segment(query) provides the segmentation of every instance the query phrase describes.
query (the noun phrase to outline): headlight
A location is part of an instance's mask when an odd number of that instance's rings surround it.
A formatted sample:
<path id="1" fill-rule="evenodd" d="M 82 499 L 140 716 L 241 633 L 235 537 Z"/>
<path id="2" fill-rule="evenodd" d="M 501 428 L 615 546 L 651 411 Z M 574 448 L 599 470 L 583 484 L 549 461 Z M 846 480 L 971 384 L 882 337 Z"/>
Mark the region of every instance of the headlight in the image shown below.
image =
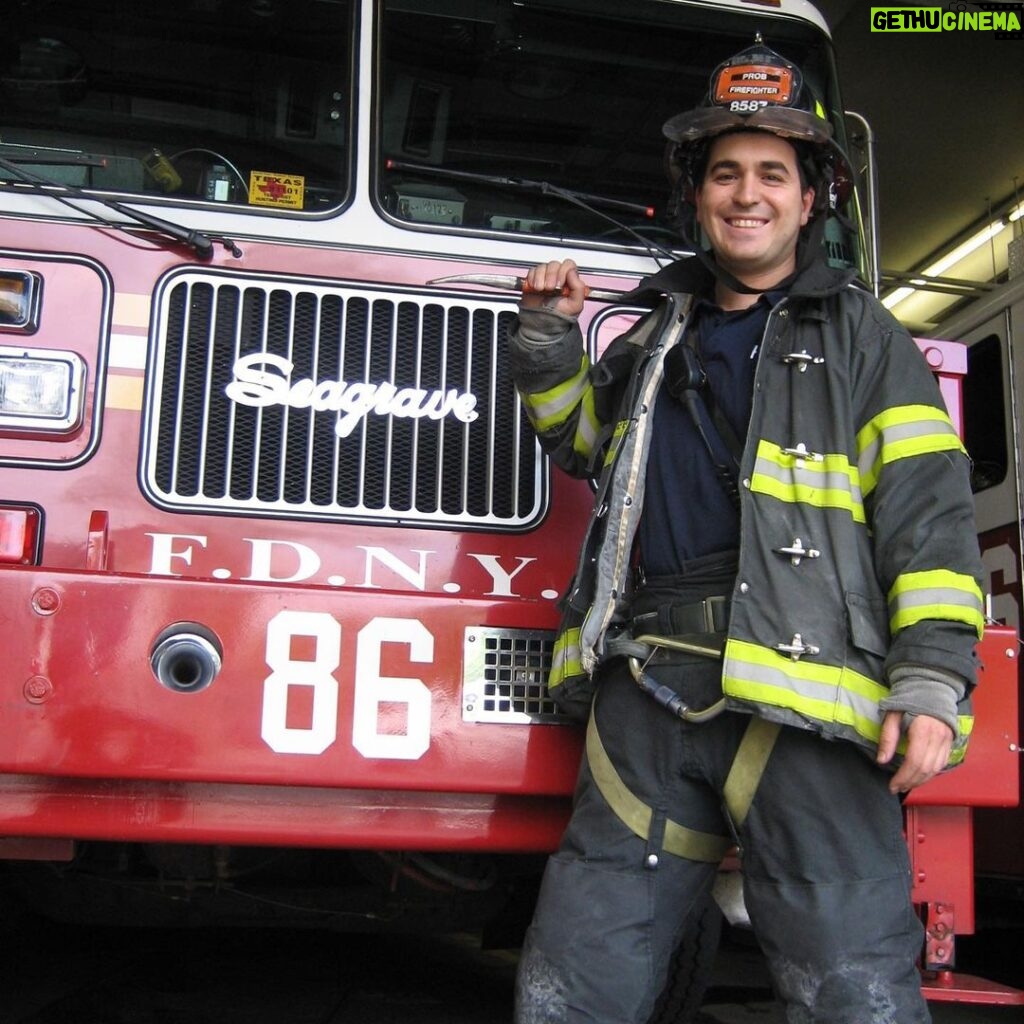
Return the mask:
<path id="1" fill-rule="evenodd" d="M 0 347 L 0 430 L 67 433 L 77 428 L 83 419 L 85 364 L 77 354 L 65 351 Z"/>

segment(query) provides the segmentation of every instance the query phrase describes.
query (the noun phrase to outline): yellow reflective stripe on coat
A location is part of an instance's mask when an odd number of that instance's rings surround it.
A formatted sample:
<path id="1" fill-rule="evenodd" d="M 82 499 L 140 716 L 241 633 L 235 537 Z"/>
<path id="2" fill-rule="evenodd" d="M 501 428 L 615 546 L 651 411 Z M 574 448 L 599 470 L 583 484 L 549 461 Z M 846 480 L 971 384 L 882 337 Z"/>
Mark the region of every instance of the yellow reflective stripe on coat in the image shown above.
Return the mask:
<path id="1" fill-rule="evenodd" d="M 589 358 L 583 353 L 580 369 L 567 380 L 546 391 L 522 394 L 522 398 L 532 425 L 539 432 L 548 431 L 563 424 L 591 387 L 589 376 L 590 365 Z"/>
<path id="2" fill-rule="evenodd" d="M 593 390 L 589 378 L 589 360 L 584 354 L 580 370 L 569 380 L 547 391 L 523 394 L 522 399 L 532 425 L 538 433 L 550 431 L 564 424 L 575 410 L 579 408 L 572 448 L 580 455 L 588 457 L 593 450 L 600 432 L 600 425 L 595 411 Z"/>
<path id="3" fill-rule="evenodd" d="M 974 726 L 974 717 L 970 715 L 958 715 L 958 735 L 953 745 L 948 759 L 947 766 L 952 767 L 960 764 L 964 759 L 966 755 L 968 742 Z M 898 752 L 903 752 L 898 747 Z"/>
<path id="4" fill-rule="evenodd" d="M 923 620 L 957 621 L 973 627 L 980 640 L 984 627 L 984 605 L 981 591 L 973 577 L 943 569 L 900 574 L 888 594 L 890 621 L 890 629 L 893 634 Z"/>
<path id="5" fill-rule="evenodd" d="M 865 496 L 875 488 L 883 466 L 901 459 L 929 453 L 953 450 L 965 451 L 947 412 L 937 407 L 924 405 L 909 405 L 888 409 L 873 418 L 857 434 L 861 483 Z"/>
<path id="6" fill-rule="evenodd" d="M 729 640 L 726 645 L 723 672 L 723 691 L 725 695 L 754 703 L 788 709 L 803 717 L 826 725 L 847 727 L 874 748 L 880 739 L 882 713 L 877 705 L 890 693 L 884 685 L 851 669 L 803 660 L 795 661 L 772 649 L 745 641 Z M 959 734 L 947 761 L 952 766 L 963 760 L 974 720 L 972 716 L 962 714 L 959 718 Z M 896 748 L 899 754 L 905 753 L 905 736 Z"/>
<path id="7" fill-rule="evenodd" d="M 815 507 L 847 510 L 856 522 L 866 523 L 858 471 L 842 454 L 827 454 L 819 461 L 784 453 L 779 445 L 762 439 L 759 443 L 750 488 L 752 492 L 766 494 L 785 502 L 807 504 Z"/>
<path id="8" fill-rule="evenodd" d="M 890 692 L 883 685 L 851 669 L 805 660 L 795 661 L 770 648 L 744 641 L 729 640 L 726 645 L 723 673 L 723 692 L 727 695 L 769 705 L 789 708 L 806 717 L 825 723 L 837 723 L 847 726 L 869 741 L 877 743 L 880 733 L 878 704 Z"/>
<path id="9" fill-rule="evenodd" d="M 630 420 L 621 420 L 616 423 L 613 434 L 605 454 L 604 465 L 606 467 L 611 464 L 615 457 L 622 440 L 626 433 L 630 425 Z"/>
<path id="10" fill-rule="evenodd" d="M 594 407 L 594 394 L 592 388 L 588 388 L 583 395 L 580 404 L 573 447 L 576 452 L 587 458 L 593 450 L 599 434 L 600 426 Z"/>
<path id="11" fill-rule="evenodd" d="M 571 628 L 558 635 L 553 644 L 552 660 L 548 680 L 548 688 L 559 685 L 567 678 L 584 674 L 581 660 L 580 641 L 580 628 Z"/>

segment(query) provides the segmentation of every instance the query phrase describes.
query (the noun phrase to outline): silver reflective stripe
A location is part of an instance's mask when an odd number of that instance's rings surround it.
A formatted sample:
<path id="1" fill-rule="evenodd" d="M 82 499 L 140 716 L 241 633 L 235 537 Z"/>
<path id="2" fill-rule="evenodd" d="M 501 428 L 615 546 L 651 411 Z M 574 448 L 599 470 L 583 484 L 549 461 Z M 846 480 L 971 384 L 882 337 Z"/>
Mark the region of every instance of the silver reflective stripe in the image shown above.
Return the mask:
<path id="1" fill-rule="evenodd" d="M 981 615 L 983 611 L 981 602 L 972 595 L 956 590 L 935 588 L 902 594 L 893 601 L 891 607 L 894 614 L 901 614 L 917 608 L 958 607 Z"/>
<path id="2" fill-rule="evenodd" d="M 588 392 L 581 400 L 574 442 L 574 450 L 586 456 L 592 452 L 596 444 L 600 429 L 600 425 L 593 408 L 593 392 Z"/>
<path id="3" fill-rule="evenodd" d="M 889 594 L 889 605 L 891 628 L 894 632 L 924 619 L 961 621 L 974 627 L 980 635 L 984 627 L 983 595 L 972 577 L 946 570 L 938 569 L 900 575 Z"/>
<path id="4" fill-rule="evenodd" d="M 589 360 L 584 356 L 581 368 L 573 378 L 559 386 L 547 391 L 523 395 L 523 400 L 535 428 L 539 430 L 547 429 L 564 421 L 568 414 L 580 401 L 591 385 L 589 378 Z"/>
<path id="5" fill-rule="evenodd" d="M 859 450 L 858 465 L 865 493 L 870 493 L 876 485 L 878 476 L 883 466 L 899 459 L 938 451 L 962 450 L 962 444 L 952 423 L 944 411 L 928 405 L 911 405 L 888 409 L 871 420 L 857 435 Z"/>
<path id="6" fill-rule="evenodd" d="M 689 310 L 692 296 L 679 294 L 673 304 L 673 323 L 656 356 L 650 360 L 642 386 L 642 392 L 633 410 L 636 415 L 633 426 L 622 438 L 619 453 L 609 471 L 614 474 L 609 492 L 611 496 L 605 535 L 599 549 L 598 562 L 592 569 L 596 581 L 594 599 L 581 628 L 580 643 L 582 664 L 588 675 L 596 669 L 600 644 L 623 592 L 633 551 L 633 542 L 643 501 L 644 479 L 654 402 L 661 380 L 665 353 L 682 338 L 687 325 L 684 313 Z"/>
<path id="7" fill-rule="evenodd" d="M 861 494 L 859 486 L 851 480 L 850 475 L 841 471 L 829 471 L 827 465 L 822 468 L 813 468 L 823 463 L 808 463 L 803 460 L 795 461 L 792 467 L 782 467 L 766 458 L 758 457 L 755 462 L 755 472 L 774 479 L 784 484 L 842 492 L 849 495 L 852 501 L 861 504 Z"/>
<path id="8" fill-rule="evenodd" d="M 823 462 L 812 463 L 790 456 L 772 456 L 778 449 L 763 440 L 759 445 L 751 483 L 751 492 L 769 494 L 783 501 L 808 504 L 817 507 L 846 508 L 857 522 L 865 522 L 862 496 L 856 472 L 842 456 L 825 456 Z M 792 460 L 792 465 L 784 465 L 777 461 L 779 457 L 788 461 Z"/>
<path id="9" fill-rule="evenodd" d="M 869 740 L 877 741 L 880 727 L 879 703 L 889 691 L 879 683 L 850 669 L 803 660 L 794 662 L 767 648 L 741 641 L 728 641 L 723 672 L 724 694 L 768 705 L 788 708 L 807 718 L 823 723 L 843 725 Z"/>
<path id="10" fill-rule="evenodd" d="M 556 639 L 551 662 L 550 676 L 552 685 L 558 685 L 568 676 L 581 674 L 582 668 L 580 660 L 579 629 L 570 629 Z"/>

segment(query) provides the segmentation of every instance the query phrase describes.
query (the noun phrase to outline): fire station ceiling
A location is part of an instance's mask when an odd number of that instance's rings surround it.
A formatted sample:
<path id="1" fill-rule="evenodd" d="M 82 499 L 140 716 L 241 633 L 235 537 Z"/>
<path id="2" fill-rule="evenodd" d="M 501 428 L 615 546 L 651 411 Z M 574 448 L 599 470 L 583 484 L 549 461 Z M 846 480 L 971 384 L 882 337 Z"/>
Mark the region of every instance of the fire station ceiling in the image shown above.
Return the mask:
<path id="1" fill-rule="evenodd" d="M 814 0 L 833 31 L 846 107 L 868 119 L 876 136 L 879 185 L 882 268 L 889 271 L 920 270 L 1024 197 L 1024 39 L 995 40 L 990 32 L 881 33 L 871 31 L 870 6 L 856 0 Z M 985 4 L 944 4 L 952 9 L 980 10 Z M 1024 232 L 1024 219 L 1012 226 L 1017 236 Z M 1005 249 L 1008 230 L 995 242 Z M 963 268 L 948 271 L 948 276 L 961 276 Z M 1005 267 L 1006 251 L 996 255 Z M 979 268 L 992 270 L 990 258 Z"/>

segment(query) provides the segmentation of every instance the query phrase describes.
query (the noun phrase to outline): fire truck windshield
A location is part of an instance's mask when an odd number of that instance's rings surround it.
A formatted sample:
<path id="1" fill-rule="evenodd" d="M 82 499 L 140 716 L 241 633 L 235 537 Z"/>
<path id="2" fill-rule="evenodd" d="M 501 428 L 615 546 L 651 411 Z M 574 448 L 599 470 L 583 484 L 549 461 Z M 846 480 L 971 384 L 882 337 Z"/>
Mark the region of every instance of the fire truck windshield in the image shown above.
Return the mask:
<path id="1" fill-rule="evenodd" d="M 378 107 L 378 204 L 390 217 L 428 229 L 510 233 L 637 245 L 633 231 L 670 246 L 679 240 L 670 216 L 662 124 L 672 115 L 697 104 L 705 92 L 712 67 L 752 42 L 757 29 L 768 44 L 801 65 L 811 86 L 839 122 L 829 41 L 810 25 L 779 19 L 776 28 L 743 12 L 649 0 L 548 0 L 544 2 L 437 0 L 386 0 L 382 23 Z M 636 212 L 617 212 L 603 203 L 590 210 L 551 192 L 507 186 L 509 179 L 541 181 L 565 190 L 629 204 Z M 621 227 L 596 212 L 611 213 Z"/>
<path id="2" fill-rule="evenodd" d="M 676 250 L 679 238 L 672 214 L 661 127 L 668 118 L 702 100 L 712 67 L 762 35 L 766 43 L 797 63 L 845 142 L 831 43 L 813 23 L 747 8 L 669 0 L 284 0 L 48 0 L 13 5 L 0 52 L 0 143 L 18 175 L 0 167 L 0 189 L 24 194 L 27 182 L 45 181 L 158 207 L 186 206 L 279 218 L 285 232 L 290 218 L 336 218 L 343 232 L 346 214 L 365 233 L 368 213 L 419 234 L 426 248 L 431 233 L 527 239 L 563 239 L 595 246 Z"/>

